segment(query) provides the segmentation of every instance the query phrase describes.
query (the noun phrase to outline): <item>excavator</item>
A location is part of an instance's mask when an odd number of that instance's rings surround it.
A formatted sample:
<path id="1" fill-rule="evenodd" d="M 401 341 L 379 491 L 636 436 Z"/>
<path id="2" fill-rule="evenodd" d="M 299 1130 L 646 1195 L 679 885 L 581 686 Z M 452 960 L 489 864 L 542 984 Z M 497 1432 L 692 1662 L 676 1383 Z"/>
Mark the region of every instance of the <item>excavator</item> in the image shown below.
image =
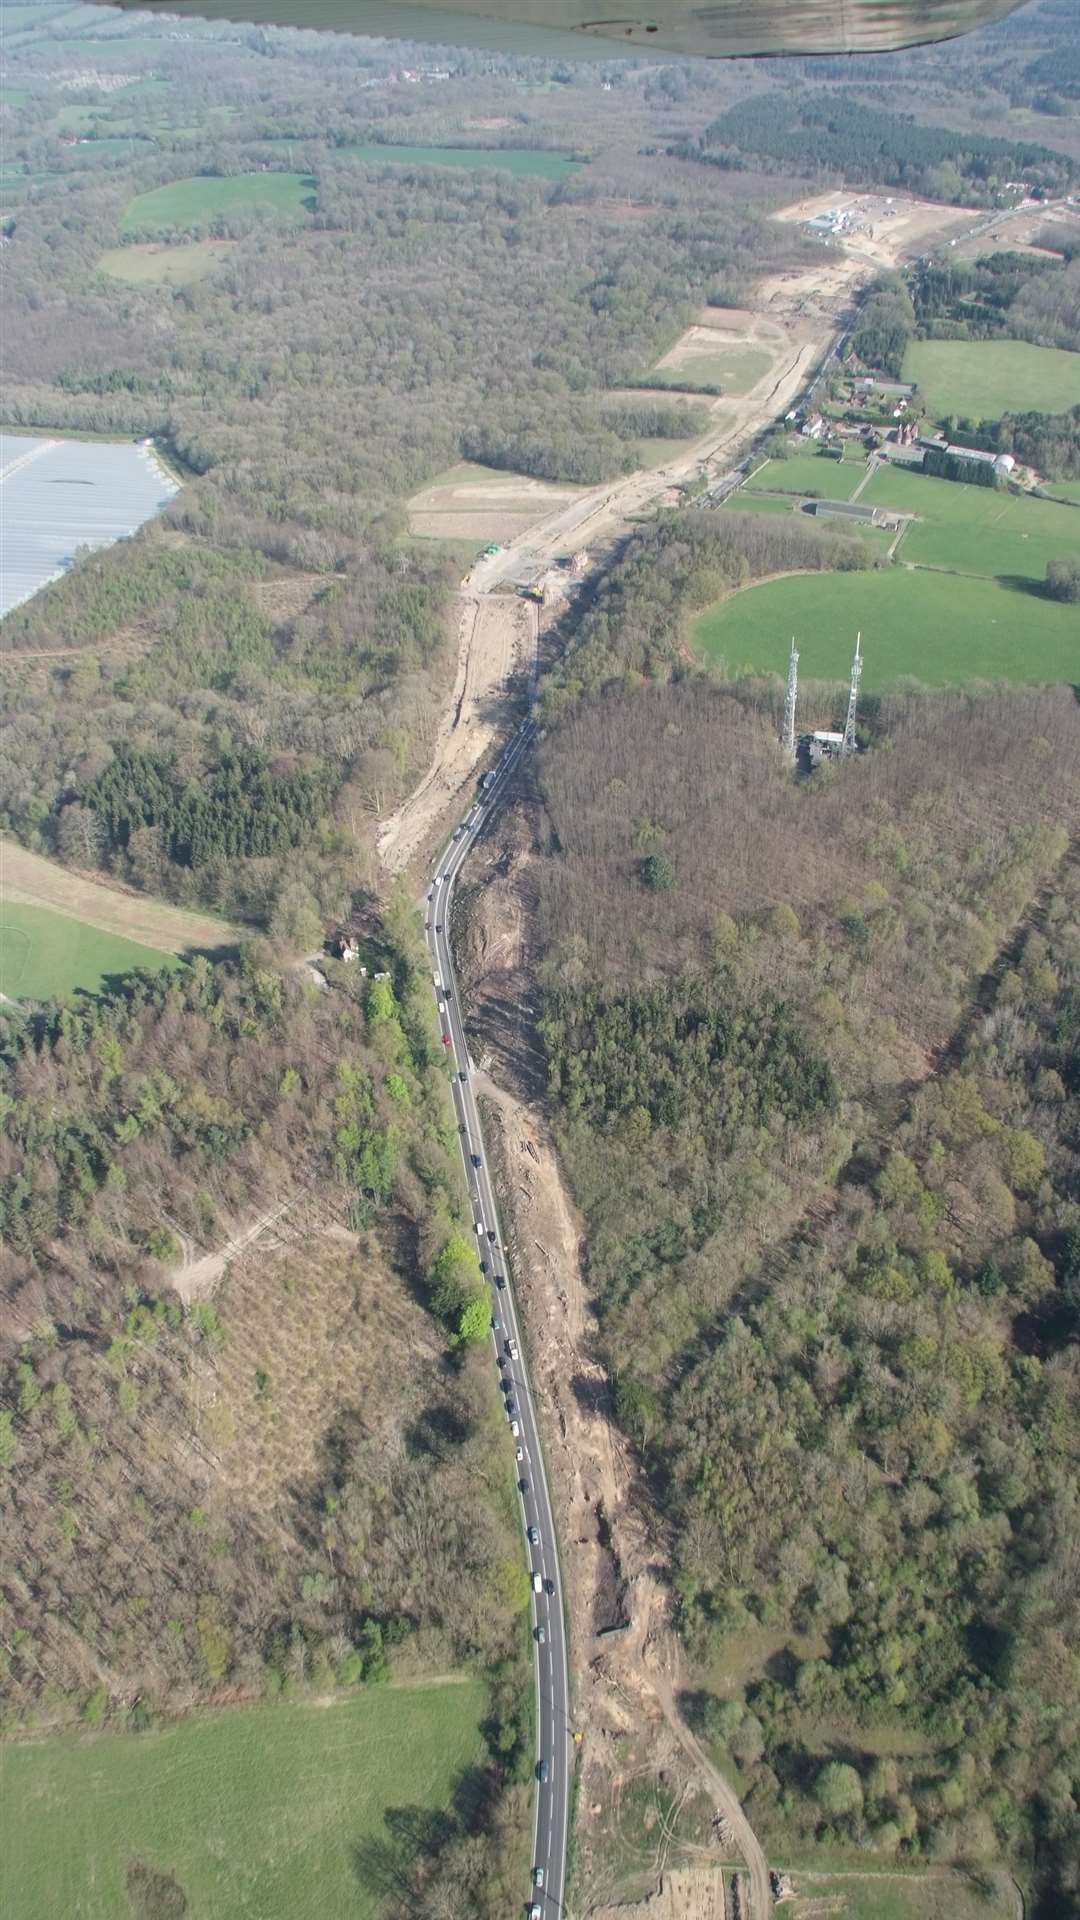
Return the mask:
<path id="1" fill-rule="evenodd" d="M 102 3 L 182 17 L 201 17 L 253 25 L 293 27 L 556 59 L 611 58 L 614 51 L 717 58 L 790 55 L 882 53 L 946 40 L 1002 19 L 1022 0 L 647 0 L 636 10 L 632 0 L 616 0 L 615 11 L 604 11 L 601 0 L 97 0 Z"/>

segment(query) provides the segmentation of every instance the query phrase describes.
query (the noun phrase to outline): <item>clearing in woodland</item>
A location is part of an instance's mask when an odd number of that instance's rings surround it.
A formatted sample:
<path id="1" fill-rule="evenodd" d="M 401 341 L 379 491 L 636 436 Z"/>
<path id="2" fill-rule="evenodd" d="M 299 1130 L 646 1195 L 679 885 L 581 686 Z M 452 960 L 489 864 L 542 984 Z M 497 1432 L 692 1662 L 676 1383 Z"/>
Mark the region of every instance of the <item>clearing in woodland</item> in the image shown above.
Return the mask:
<path id="1" fill-rule="evenodd" d="M 171 246 L 156 242 L 114 248 L 103 254 L 98 263 L 99 269 L 113 278 L 135 285 L 186 285 L 204 279 L 227 258 L 234 242 L 227 240 L 211 240 Z"/>
<path id="2" fill-rule="evenodd" d="M 405 1807 L 418 1814 L 444 1809 L 484 1752 L 478 1723 L 487 1697 L 479 1681 L 449 1681 L 420 1688 L 371 1689 L 323 1707 L 312 1704 L 271 1705 L 206 1714 L 151 1731 L 6 1746 L 3 1757 L 4 1802 L 9 1814 L 0 1882 L 4 1910 L 25 1920 L 78 1915 L 81 1920 L 129 1920 L 133 1912 L 187 1913 L 188 1920 L 309 1920 L 342 1913 L 373 1920 L 383 1904 L 388 1811 Z"/>

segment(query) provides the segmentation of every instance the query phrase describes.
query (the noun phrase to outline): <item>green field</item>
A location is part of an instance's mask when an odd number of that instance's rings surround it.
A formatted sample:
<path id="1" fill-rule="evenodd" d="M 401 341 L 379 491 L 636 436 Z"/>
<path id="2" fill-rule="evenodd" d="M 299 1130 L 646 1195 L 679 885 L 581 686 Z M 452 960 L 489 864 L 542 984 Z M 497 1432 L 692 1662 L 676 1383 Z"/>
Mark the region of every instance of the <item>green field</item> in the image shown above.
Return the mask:
<path id="1" fill-rule="evenodd" d="M 175 968 L 180 962 L 175 954 L 159 951 L 96 928 L 51 909 L 4 900 L 0 906 L 0 992 L 11 999 L 40 1000 L 82 988 L 92 992 L 100 991 L 105 976 L 129 973 L 138 968 Z"/>
<path id="2" fill-rule="evenodd" d="M 1048 495 L 1060 500 L 1080 504 L 1080 480 L 1047 480 L 1044 484 L 1043 491 Z"/>
<path id="3" fill-rule="evenodd" d="M 456 167 L 469 170 L 498 169 L 523 177 L 558 180 L 577 170 L 583 163 L 568 152 L 549 149 L 441 147 L 351 143 L 333 149 L 332 158 L 345 157 L 365 163 L 391 165 Z"/>
<path id="4" fill-rule="evenodd" d="M 228 257 L 233 245 L 231 241 L 210 240 L 176 245 L 125 246 L 113 249 L 102 255 L 98 262 L 99 269 L 111 277 L 135 285 L 183 285 L 202 280 Z"/>
<path id="5" fill-rule="evenodd" d="M 267 172 L 232 176 L 200 176 L 180 180 L 139 195 L 128 205 L 120 230 L 127 235 L 146 229 L 174 228 L 183 230 L 208 223 L 221 214 L 240 208 L 263 207 L 286 213 L 299 213 L 310 201 L 318 184 L 310 174 Z"/>
<path id="6" fill-rule="evenodd" d="M 6 1746 L 2 1751 L 4 1842 L 0 1879 L 0 1911 L 23 1920 L 131 1920 L 124 1876 L 133 1857 L 176 1877 L 187 1899 L 186 1920 L 324 1920 L 334 1915 L 373 1920 L 384 1902 L 364 1864 L 364 1851 L 385 1841 L 384 1810 L 446 1808 L 456 1781 L 483 1758 L 479 1723 L 486 1696 L 480 1682 L 373 1690 L 327 1705 L 271 1705 L 219 1712 L 181 1721 L 158 1731 Z"/>
<path id="7" fill-rule="evenodd" d="M 734 670 L 746 667 L 784 674 L 793 633 L 802 653 L 801 673 L 808 679 L 847 681 L 856 632 L 862 630 L 864 661 L 863 686 L 877 692 L 905 675 L 931 686 L 958 685 L 985 678 L 1027 683 L 1080 683 L 1080 628 L 1075 609 L 993 581 L 893 566 L 882 571 L 849 574 L 825 573 L 787 577 L 749 588 L 705 612 L 691 629 L 694 646 Z"/>
<path id="8" fill-rule="evenodd" d="M 864 462 L 860 459 L 835 460 L 813 452 L 795 454 L 783 460 L 772 459 L 749 481 L 743 491 L 804 494 L 830 499 L 848 500 L 854 492 L 865 472 Z"/>
<path id="9" fill-rule="evenodd" d="M 721 388 L 725 394 L 737 396 L 747 393 L 767 371 L 772 361 L 772 356 L 767 350 L 753 347 L 732 347 L 722 351 L 687 353 L 678 363 L 654 368 L 647 377 L 657 386 L 673 386 L 698 390 Z"/>
<path id="10" fill-rule="evenodd" d="M 928 411 L 940 419 L 954 415 L 975 420 L 996 418 L 1005 412 L 1019 413 L 1028 410 L 1059 412 L 1080 403 L 1080 353 L 1037 346 L 1013 340 L 985 341 L 912 341 L 903 362 L 903 379 L 918 384 Z"/>
<path id="11" fill-rule="evenodd" d="M 900 555 L 904 562 L 990 576 L 1044 579 L 1048 560 L 1070 556 L 1080 551 L 1080 516 L 1071 507 L 986 487 L 951 482 L 892 467 L 880 467 L 859 499 L 865 504 L 894 507 L 921 517 L 906 533 Z"/>

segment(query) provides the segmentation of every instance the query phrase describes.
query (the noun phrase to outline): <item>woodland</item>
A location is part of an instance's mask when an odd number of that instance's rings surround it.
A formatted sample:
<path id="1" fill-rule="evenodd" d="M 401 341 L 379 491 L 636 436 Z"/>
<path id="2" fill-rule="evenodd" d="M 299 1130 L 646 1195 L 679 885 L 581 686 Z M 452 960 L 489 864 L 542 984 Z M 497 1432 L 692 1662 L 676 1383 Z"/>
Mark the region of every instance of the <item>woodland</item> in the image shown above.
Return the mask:
<path id="1" fill-rule="evenodd" d="M 781 690 L 773 683 L 710 684 L 679 650 L 680 612 L 694 593 L 678 525 L 659 533 L 655 568 L 629 554 L 572 634 L 537 771 L 542 814 L 538 923 L 544 991 L 539 1024 L 565 1164 L 586 1224 L 586 1268 L 619 1415 L 649 1474 L 679 1629 L 699 1683 L 683 1704 L 721 1762 L 736 1773 L 765 1844 L 855 1846 L 884 1861 L 1010 1861 L 1032 1889 L 1039 1918 L 1080 1912 L 1075 1813 L 1080 1696 L 1069 1651 L 1080 1627 L 1073 1570 L 1080 1435 L 1080 1026 L 1080 710 L 1072 689 L 896 693 L 863 703 L 858 760 L 797 782 L 775 752 Z M 757 1634 L 785 1650 L 732 1692 L 712 1683 L 729 1647 Z M 651 591 L 671 550 L 682 555 L 681 592 Z M 803 703 L 828 723 L 832 691 L 809 687 Z"/>
<path id="2" fill-rule="evenodd" d="M 143 1729 L 190 1706 L 378 1684 L 403 1666 L 475 1666 L 490 1681 L 489 1760 L 466 1826 L 441 1822 L 438 1846 L 395 1856 L 395 1874 L 417 1897 L 455 1861 L 466 1862 L 477 1915 L 499 1912 L 531 1751 L 521 1660 L 528 1592 L 489 1362 L 487 1296 L 463 1220 L 456 1142 L 422 946 L 404 902 L 379 935 L 390 980 L 367 980 L 328 960 L 329 992 L 277 972 L 257 946 L 232 966 L 198 959 L 175 976 L 130 976 L 97 1000 L 81 995 L 28 1023 L 7 1013 L 0 1052 L 4 1122 L 0 1192 L 5 1295 L 0 1492 L 7 1570 L 3 1583 L 3 1730 L 7 1736 L 70 1727 Z M 265 1210 L 294 1219 L 294 1232 L 235 1269 L 213 1298 L 185 1286 L 191 1264 Z"/>
<path id="3" fill-rule="evenodd" d="M 820 171 L 846 183 L 882 184 L 953 204 L 976 207 L 1008 204 L 1005 182 L 1023 178 L 1035 195 L 1053 196 L 1069 189 L 1078 168 L 1063 154 L 1037 142 L 1011 140 L 992 134 L 961 132 L 921 123 L 912 115 L 891 112 L 879 105 L 865 106 L 849 95 L 816 90 L 808 93 L 781 91 L 747 100 L 718 117 L 700 136 L 699 157 L 725 170 L 739 170 L 748 160 L 798 174 Z M 686 157 L 694 157 L 690 145 L 678 149 Z"/>

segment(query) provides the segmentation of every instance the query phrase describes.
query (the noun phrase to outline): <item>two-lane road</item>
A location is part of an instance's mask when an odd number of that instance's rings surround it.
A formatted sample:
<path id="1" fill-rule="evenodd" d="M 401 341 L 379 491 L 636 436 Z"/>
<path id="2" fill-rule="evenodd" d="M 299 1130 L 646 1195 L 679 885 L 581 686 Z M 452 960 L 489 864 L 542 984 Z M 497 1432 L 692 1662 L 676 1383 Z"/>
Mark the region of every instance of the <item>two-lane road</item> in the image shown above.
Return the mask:
<path id="1" fill-rule="evenodd" d="M 450 944 L 450 914 L 455 880 L 478 832 L 501 799 L 506 784 L 532 737 L 533 725 L 527 720 L 515 735 L 436 865 L 433 884 L 426 905 L 427 934 L 444 1041 L 453 1071 L 453 1094 L 478 1251 L 492 1291 L 492 1338 L 509 1417 L 515 1427 L 516 1471 L 529 1570 L 533 1583 L 533 1634 L 537 1711 L 536 1793 L 534 1818 L 533 1885 L 524 1909 L 536 1906 L 545 1920 L 563 1909 L 569 1808 L 571 1743 L 568 1670 L 561 1582 L 552 1508 L 515 1302 L 481 1129 Z M 537 1871 L 543 1872 L 542 1886 L 534 1884 Z"/>

